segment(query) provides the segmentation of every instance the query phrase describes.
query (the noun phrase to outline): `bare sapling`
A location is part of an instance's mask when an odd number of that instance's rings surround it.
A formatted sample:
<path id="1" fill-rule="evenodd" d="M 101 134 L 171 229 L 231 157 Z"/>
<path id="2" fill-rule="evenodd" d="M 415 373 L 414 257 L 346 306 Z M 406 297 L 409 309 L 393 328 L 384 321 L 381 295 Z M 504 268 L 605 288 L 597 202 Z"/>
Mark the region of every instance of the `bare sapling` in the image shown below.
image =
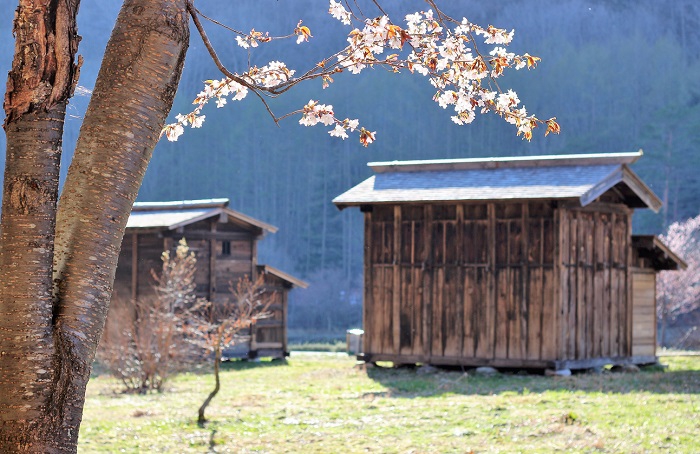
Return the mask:
<path id="1" fill-rule="evenodd" d="M 187 340 L 204 349 L 212 355 L 215 382 L 215 386 L 198 410 L 198 424 L 203 426 L 206 421 L 205 410 L 219 391 L 221 386 L 219 374 L 223 351 L 247 339 L 245 332 L 252 329 L 258 320 L 270 317 L 269 307 L 276 300 L 276 294 L 264 291 L 264 278 L 261 274 L 254 282 L 246 275 L 234 284 L 230 282 L 230 289 L 231 297 L 221 302 L 212 302 L 200 299 L 183 315 L 186 319 L 183 325 Z"/>

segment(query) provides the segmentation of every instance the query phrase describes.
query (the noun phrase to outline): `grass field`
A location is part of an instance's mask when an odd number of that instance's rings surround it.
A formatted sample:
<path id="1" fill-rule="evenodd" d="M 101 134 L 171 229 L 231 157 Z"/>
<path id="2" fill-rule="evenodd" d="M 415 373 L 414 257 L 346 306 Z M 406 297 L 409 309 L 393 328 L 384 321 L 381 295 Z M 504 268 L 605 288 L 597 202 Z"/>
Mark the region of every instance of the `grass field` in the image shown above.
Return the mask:
<path id="1" fill-rule="evenodd" d="M 101 376 L 90 381 L 80 439 L 79 452 L 176 453 L 236 452 L 342 453 L 543 452 L 647 452 L 700 453 L 700 357 L 664 357 L 661 361 L 670 366 L 664 371 L 658 368 L 637 373 L 578 374 L 571 377 L 505 374 L 486 378 L 457 370 L 422 373 L 420 369 L 356 368 L 354 360 L 344 355 L 299 354 L 283 362 L 225 363 L 222 390 L 207 410 L 208 425 L 202 429 L 195 424 L 197 408 L 213 386 L 212 374 L 182 374 L 171 381 L 167 393 L 142 395 L 121 395 L 119 384 L 110 378 Z"/>

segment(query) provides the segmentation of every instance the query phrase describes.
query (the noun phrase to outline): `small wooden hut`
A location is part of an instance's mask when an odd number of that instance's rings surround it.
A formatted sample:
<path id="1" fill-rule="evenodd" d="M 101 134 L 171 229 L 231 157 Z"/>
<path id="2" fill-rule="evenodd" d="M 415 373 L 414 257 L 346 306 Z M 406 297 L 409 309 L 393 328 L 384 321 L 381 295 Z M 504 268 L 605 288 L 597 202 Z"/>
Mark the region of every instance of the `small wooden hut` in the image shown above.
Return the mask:
<path id="1" fill-rule="evenodd" d="M 229 199 L 210 199 L 172 202 L 139 202 L 135 203 L 127 225 L 115 278 L 114 297 L 135 300 L 154 296 L 154 282 L 150 270 L 159 271 L 162 265 L 161 256 L 164 250 L 174 251 L 180 238 L 185 238 L 191 251 L 195 252 L 197 259 L 197 270 L 195 276 L 197 297 L 206 298 L 215 303 L 223 301 L 230 297 L 229 285 L 247 275 L 253 282 L 260 274 L 264 274 L 266 290 L 278 292 L 278 301 L 270 309 L 274 316 L 258 323 L 252 330 L 249 343 L 236 349 L 236 356 L 261 356 L 283 357 L 287 355 L 287 293 L 294 287 L 307 287 L 306 283 L 274 268 L 257 264 L 257 242 L 267 233 L 274 233 L 278 228 L 228 208 Z"/>
<path id="2" fill-rule="evenodd" d="M 364 360 L 400 363 L 537 368 L 585 368 L 608 364 L 656 362 L 655 350 L 649 349 L 649 339 L 655 336 L 655 323 L 649 323 L 647 306 L 643 311 L 645 323 L 636 323 L 633 299 L 644 292 L 634 287 L 635 251 L 631 233 L 631 219 L 634 208 L 660 209 L 661 201 L 628 167 L 642 155 L 636 153 L 369 163 L 375 175 L 333 200 L 340 209 L 357 205 L 365 216 L 364 309 Z M 668 266 L 679 265 L 671 254 Z"/>

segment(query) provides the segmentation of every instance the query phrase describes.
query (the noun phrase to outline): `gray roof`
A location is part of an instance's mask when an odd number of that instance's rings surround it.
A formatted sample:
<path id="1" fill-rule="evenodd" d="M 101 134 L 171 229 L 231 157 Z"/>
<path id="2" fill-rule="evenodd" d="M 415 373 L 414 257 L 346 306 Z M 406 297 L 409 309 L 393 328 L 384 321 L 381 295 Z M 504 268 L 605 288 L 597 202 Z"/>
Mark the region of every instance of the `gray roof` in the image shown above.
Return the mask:
<path id="1" fill-rule="evenodd" d="M 619 191 L 631 207 L 648 207 L 656 211 L 661 207 L 661 200 L 627 167 L 642 155 L 641 151 L 636 153 L 548 156 L 504 158 L 464 159 L 368 163 L 376 174 L 332 200 L 339 207 L 391 203 L 459 201 L 485 201 L 539 199 L 578 199 L 583 207 L 614 187 Z"/>
<path id="2" fill-rule="evenodd" d="M 139 202 L 135 203 L 127 223 L 127 229 L 154 229 L 173 230 L 215 216 L 227 216 L 229 220 L 250 228 L 255 228 L 272 233 L 277 231 L 276 227 L 236 211 L 228 208 L 229 200 L 224 198 L 218 199 L 192 200 L 161 202 Z"/>

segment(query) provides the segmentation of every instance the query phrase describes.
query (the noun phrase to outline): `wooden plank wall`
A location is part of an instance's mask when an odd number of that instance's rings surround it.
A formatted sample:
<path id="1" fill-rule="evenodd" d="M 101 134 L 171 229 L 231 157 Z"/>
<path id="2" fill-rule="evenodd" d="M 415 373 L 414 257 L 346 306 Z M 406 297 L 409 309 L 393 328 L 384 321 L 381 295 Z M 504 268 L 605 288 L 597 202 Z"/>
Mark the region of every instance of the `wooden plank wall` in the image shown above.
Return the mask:
<path id="1" fill-rule="evenodd" d="M 633 290 L 633 333 L 632 356 L 656 356 L 656 350 L 656 273 L 652 270 L 636 270 L 632 272 Z"/>
<path id="2" fill-rule="evenodd" d="M 155 235 L 138 235 L 137 253 L 138 275 L 135 297 L 140 298 L 154 297 L 154 286 L 155 282 L 150 271 L 160 272 L 162 268 L 163 239 Z"/>
<path id="3" fill-rule="evenodd" d="M 560 226 L 562 321 L 559 334 L 559 359 L 584 360 L 595 358 L 611 358 L 629 356 L 631 352 L 631 328 L 629 296 L 630 286 L 629 265 L 630 238 L 629 233 L 631 214 L 629 210 L 620 205 L 614 206 L 602 205 L 577 209 L 560 209 Z"/>
<path id="4" fill-rule="evenodd" d="M 555 289 L 554 263 L 556 234 L 554 208 L 547 203 L 376 206 L 367 214 L 365 229 L 368 252 L 365 265 L 365 353 L 399 356 L 410 362 L 424 362 L 440 358 L 508 359 L 517 362 L 556 359 L 557 306 L 554 302 Z"/>

